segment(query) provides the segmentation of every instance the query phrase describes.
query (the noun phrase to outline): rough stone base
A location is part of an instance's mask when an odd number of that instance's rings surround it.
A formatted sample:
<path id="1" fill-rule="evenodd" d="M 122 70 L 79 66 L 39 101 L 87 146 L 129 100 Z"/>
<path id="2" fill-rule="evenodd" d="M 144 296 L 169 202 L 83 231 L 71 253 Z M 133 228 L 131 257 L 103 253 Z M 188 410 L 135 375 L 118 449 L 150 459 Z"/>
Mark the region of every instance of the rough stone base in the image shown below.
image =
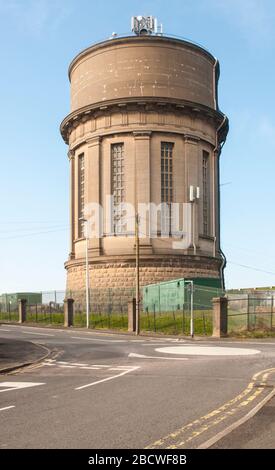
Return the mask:
<path id="1" fill-rule="evenodd" d="M 140 286 L 182 278 L 211 277 L 216 278 L 220 278 L 220 266 L 221 262 L 219 259 L 188 256 L 184 257 L 162 257 L 153 260 L 151 259 L 141 260 L 140 265 Z M 118 300 L 124 304 L 135 295 L 135 279 L 136 273 L 135 264 L 135 260 L 93 263 L 89 265 L 90 285 L 93 298 L 96 294 L 96 300 L 104 302 L 112 300 Z M 85 292 L 85 281 L 86 277 L 85 260 L 81 262 L 75 260 L 68 262 L 66 266 L 67 272 L 67 293 L 77 301 L 84 298 Z"/>

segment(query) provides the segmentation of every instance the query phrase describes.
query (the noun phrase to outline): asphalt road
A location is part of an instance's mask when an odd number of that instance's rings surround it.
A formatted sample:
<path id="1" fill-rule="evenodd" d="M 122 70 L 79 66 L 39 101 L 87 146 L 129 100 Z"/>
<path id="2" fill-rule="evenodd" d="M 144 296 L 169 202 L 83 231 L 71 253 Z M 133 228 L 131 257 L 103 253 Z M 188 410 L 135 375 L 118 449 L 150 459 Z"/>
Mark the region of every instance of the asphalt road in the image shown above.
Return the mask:
<path id="1" fill-rule="evenodd" d="M 253 447 L 272 447 L 272 437 L 269 431 L 275 422 L 272 396 L 275 382 L 275 343 L 274 339 L 249 341 L 210 340 L 194 341 L 106 334 L 74 329 L 65 330 L 8 325 L 0 325 L 0 338 L 26 340 L 41 344 L 49 350 L 49 355 L 43 362 L 6 375 L 0 375 L 0 448 L 83 448 L 87 449 L 122 448 L 162 448 L 247 447 L 253 442 Z M 243 427 L 259 417 L 259 413 L 265 413 L 265 423 L 269 423 L 268 427 L 261 425 L 255 427 L 252 440 L 242 440 L 240 445 L 238 430 L 226 434 L 238 424 Z M 266 402 L 266 404 L 253 419 L 253 414 Z"/>

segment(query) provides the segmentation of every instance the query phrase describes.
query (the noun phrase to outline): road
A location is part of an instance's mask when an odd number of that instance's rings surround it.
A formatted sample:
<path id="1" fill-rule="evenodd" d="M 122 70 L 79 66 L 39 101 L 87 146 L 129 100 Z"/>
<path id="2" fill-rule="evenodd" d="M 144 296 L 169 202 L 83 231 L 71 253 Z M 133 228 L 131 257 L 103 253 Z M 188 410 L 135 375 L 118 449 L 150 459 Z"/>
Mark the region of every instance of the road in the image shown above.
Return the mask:
<path id="1" fill-rule="evenodd" d="M 274 339 L 241 341 L 205 339 L 198 341 L 118 335 L 77 329 L 56 329 L 0 324 L 0 338 L 23 339 L 42 345 L 48 349 L 48 356 L 40 363 L 0 377 L 0 448 L 82 448 L 86 449 L 123 448 L 198 448 L 238 446 L 238 432 L 233 430 L 230 436 L 236 435 L 235 441 L 229 441 L 228 431 L 239 425 L 244 426 L 247 418 L 258 419 L 252 415 L 266 403 L 261 412 L 269 406 L 271 410 L 275 379 L 275 343 Z M 254 446 L 265 447 L 263 425 L 253 436 Z M 272 446 L 272 441 L 267 435 L 267 447 Z M 243 447 L 250 444 L 242 442 Z"/>

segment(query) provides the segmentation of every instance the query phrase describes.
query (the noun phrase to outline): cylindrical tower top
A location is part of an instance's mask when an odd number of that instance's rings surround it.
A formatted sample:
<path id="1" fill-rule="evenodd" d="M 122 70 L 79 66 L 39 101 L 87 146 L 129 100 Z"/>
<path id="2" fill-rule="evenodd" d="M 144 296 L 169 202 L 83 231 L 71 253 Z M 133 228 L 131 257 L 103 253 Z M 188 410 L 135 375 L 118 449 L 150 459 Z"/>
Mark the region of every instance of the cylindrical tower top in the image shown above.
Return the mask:
<path id="1" fill-rule="evenodd" d="M 218 62 L 210 53 L 200 46 L 183 40 L 161 36 L 130 36 L 128 37 L 119 37 L 98 43 L 86 49 L 76 56 L 69 68 L 69 75 L 71 83 L 71 112 L 75 111 L 89 105 L 115 100 L 154 97 L 184 101 L 202 105 L 217 110 L 217 83 L 219 72 Z"/>

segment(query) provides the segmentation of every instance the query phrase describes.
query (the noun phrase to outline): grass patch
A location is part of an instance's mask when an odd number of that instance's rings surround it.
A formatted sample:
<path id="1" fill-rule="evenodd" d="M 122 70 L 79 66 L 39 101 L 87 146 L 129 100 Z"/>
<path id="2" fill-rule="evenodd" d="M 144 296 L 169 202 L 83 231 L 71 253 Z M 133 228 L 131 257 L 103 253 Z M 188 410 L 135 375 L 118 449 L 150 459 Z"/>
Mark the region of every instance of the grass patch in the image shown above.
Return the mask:
<path id="1" fill-rule="evenodd" d="M 172 335 L 190 335 L 190 314 L 178 311 L 177 312 L 157 313 L 140 312 L 140 330 L 146 332 L 153 332 Z M 114 313 L 110 314 L 93 314 L 90 315 L 89 323 L 91 328 L 100 329 L 115 329 L 123 331 L 127 331 L 128 327 L 128 318 L 127 314 L 118 314 Z M 27 318 L 26 323 L 49 325 L 63 325 L 64 321 L 64 316 L 62 312 L 38 312 L 32 311 L 27 313 Z M 194 331 L 196 335 L 212 335 L 212 310 L 208 311 L 194 311 Z M 74 313 L 74 326 L 79 327 L 86 327 L 86 313 Z M 0 313 L 0 320 L 9 321 L 18 321 L 18 313 Z"/>
<path id="2" fill-rule="evenodd" d="M 172 335 L 190 335 L 190 314 L 188 313 L 177 311 L 178 312 L 160 313 L 156 313 L 158 314 L 142 312 L 141 317 L 141 330 L 149 332 L 152 331 Z M 212 335 L 212 311 L 194 311 L 194 333 L 197 335 Z"/>
<path id="3" fill-rule="evenodd" d="M 0 312 L 0 321 L 5 321 L 18 322 L 19 320 L 19 316 L 18 312 Z"/>

